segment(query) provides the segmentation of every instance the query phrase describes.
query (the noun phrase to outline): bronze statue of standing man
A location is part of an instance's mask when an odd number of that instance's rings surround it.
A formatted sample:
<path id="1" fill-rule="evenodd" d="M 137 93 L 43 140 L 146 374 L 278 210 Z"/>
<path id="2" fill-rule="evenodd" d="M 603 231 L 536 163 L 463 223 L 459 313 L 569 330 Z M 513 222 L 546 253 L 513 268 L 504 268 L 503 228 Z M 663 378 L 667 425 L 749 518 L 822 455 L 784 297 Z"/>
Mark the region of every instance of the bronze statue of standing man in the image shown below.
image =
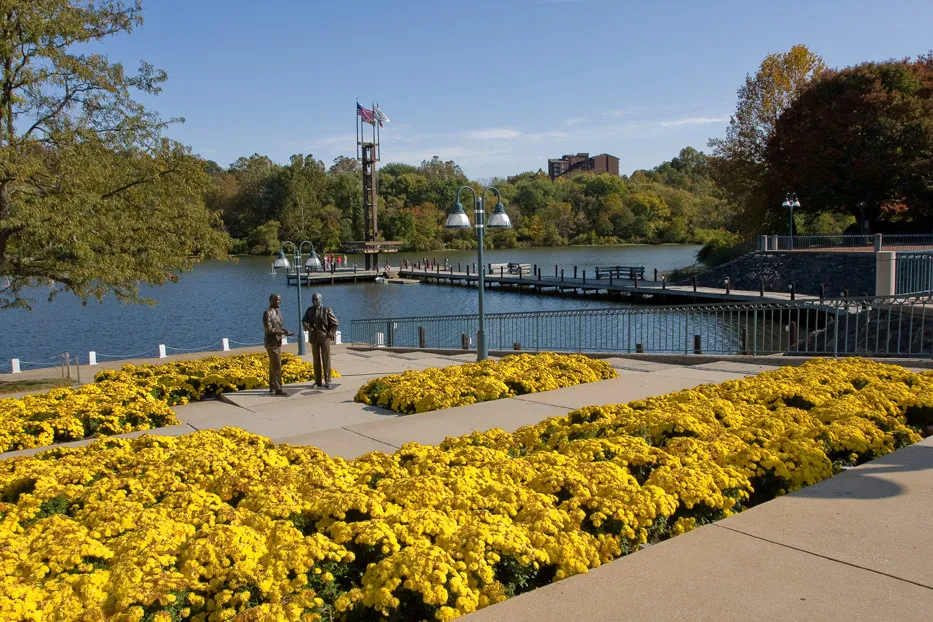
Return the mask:
<path id="1" fill-rule="evenodd" d="M 270 393 L 282 396 L 288 396 L 282 387 L 281 366 L 281 349 L 283 336 L 290 336 L 295 334 L 284 329 L 281 313 L 279 309 L 281 302 L 281 296 L 277 294 L 272 294 L 269 299 L 270 307 L 263 313 L 263 323 L 265 335 L 264 344 L 269 357 L 269 371 Z"/>
<path id="2" fill-rule="evenodd" d="M 307 309 L 302 320 L 304 327 L 309 333 L 309 341 L 311 345 L 316 386 L 321 387 L 323 378 L 324 386 L 330 387 L 331 374 L 330 357 L 330 341 L 335 339 L 338 322 L 332 310 L 328 307 L 324 307 L 322 303 L 322 296 L 316 292 L 312 297 L 312 306 Z"/>

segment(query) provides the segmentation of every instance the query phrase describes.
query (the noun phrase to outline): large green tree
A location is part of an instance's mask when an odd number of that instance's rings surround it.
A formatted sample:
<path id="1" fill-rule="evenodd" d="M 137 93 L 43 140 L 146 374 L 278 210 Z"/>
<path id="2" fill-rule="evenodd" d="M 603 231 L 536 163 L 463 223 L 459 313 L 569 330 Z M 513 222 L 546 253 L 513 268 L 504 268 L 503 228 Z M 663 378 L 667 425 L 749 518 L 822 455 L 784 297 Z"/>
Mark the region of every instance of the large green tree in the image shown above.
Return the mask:
<path id="1" fill-rule="evenodd" d="M 344 240 L 362 240 L 364 235 L 362 204 L 363 199 L 362 168 L 358 160 L 338 156 L 329 170 L 327 180 L 329 201 L 339 212 L 343 231 L 345 236 Z"/>
<path id="2" fill-rule="evenodd" d="M 280 182 L 281 166 L 276 164 L 266 155 L 254 154 L 248 157 L 240 157 L 231 165 L 228 172 L 235 181 L 235 192 L 226 203 L 223 213 L 223 220 L 229 232 L 233 237 L 242 238 L 249 236 L 254 229 L 270 221 L 277 220 L 281 211 L 282 189 L 274 186 Z M 215 176 L 215 183 L 219 180 Z"/>
<path id="3" fill-rule="evenodd" d="M 826 70 L 821 58 L 803 45 L 795 45 L 788 52 L 769 55 L 763 60 L 756 74 L 747 76 L 744 85 L 739 89 L 737 106 L 723 138 L 710 140 L 709 144 L 713 149 L 711 165 L 713 177 L 725 191 L 730 200 L 743 211 L 742 224 L 748 233 L 760 232 L 769 226 L 775 197 L 766 194 L 763 181 L 768 172 L 765 152 L 779 118 L 805 88 Z"/>
<path id="4" fill-rule="evenodd" d="M 879 221 L 902 221 L 900 228 L 910 230 L 910 223 L 923 224 L 925 232 L 933 221 L 933 56 L 933 52 L 914 61 L 906 60 L 863 64 L 828 73 L 805 90 L 781 116 L 766 151 L 768 170 L 766 185 L 774 196 L 785 188 L 792 189 L 801 197 L 802 211 L 846 213 L 860 219 L 863 208 L 871 230 L 877 230 Z"/>
<path id="5" fill-rule="evenodd" d="M 297 154 L 292 156 L 288 165 L 282 168 L 277 176 L 268 187 L 273 202 L 281 205 L 280 219 L 285 237 L 296 242 L 307 239 L 316 240 L 320 239 L 325 220 L 324 211 L 327 187 L 326 171 L 323 163 L 310 155 Z"/>
<path id="6" fill-rule="evenodd" d="M 70 0 L 3 0 L 0 4 L 0 258 L 0 308 L 27 305 L 26 287 L 40 283 L 57 283 L 52 292 L 67 290 L 85 300 L 112 292 L 123 301 L 138 301 L 140 283 L 158 284 L 174 278 L 175 271 L 189 268 L 198 257 L 224 256 L 229 239 L 214 228 L 215 223 L 202 198 L 210 180 L 201 163 L 185 147 L 160 135 L 166 124 L 133 98 L 135 93 L 156 94 L 167 76 L 144 62 L 136 74 L 92 51 L 95 42 L 119 33 L 129 33 L 142 23 L 141 4 L 116 1 L 99 3 Z"/>

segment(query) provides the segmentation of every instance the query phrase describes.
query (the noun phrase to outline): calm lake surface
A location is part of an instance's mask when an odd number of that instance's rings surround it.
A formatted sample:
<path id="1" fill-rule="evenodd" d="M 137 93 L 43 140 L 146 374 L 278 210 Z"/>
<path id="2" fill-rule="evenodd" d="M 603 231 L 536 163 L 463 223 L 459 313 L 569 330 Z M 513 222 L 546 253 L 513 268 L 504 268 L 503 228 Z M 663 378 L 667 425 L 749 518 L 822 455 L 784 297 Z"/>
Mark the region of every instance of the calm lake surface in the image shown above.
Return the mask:
<path id="1" fill-rule="evenodd" d="M 158 344 L 166 344 L 169 353 L 221 349 L 221 337 L 230 338 L 232 347 L 262 344 L 261 318 L 271 292 L 283 295 L 282 311 L 287 329 L 297 331 L 299 319 L 296 287 L 286 287 L 284 273 L 271 274 L 272 257 L 242 257 L 236 262 L 206 262 L 181 275 L 179 281 L 159 287 L 144 287 L 142 294 L 158 301 L 155 306 L 123 305 L 110 298 L 101 303 L 90 301 L 85 307 L 73 296 L 60 293 L 52 303 L 46 302 L 48 290 L 36 289 L 32 311 L 16 309 L 0 312 L 0 374 L 11 371 L 11 358 L 21 358 L 23 369 L 56 365 L 59 354 L 66 351 L 86 363 L 88 350 L 97 351 L 99 361 L 158 355 Z M 353 319 L 388 317 L 450 315 L 477 312 L 477 290 L 463 287 L 361 283 L 302 288 L 302 306 L 309 306 L 312 292 L 321 292 L 325 305 L 333 308 L 346 338 Z M 571 271 L 575 265 L 590 272 L 597 266 L 619 265 L 644 266 L 649 273 L 693 264 L 699 245 L 649 246 L 577 247 L 495 250 L 485 252 L 486 262 L 519 262 L 540 265 L 545 275 L 553 274 L 554 264 Z M 622 305 L 608 300 L 561 298 L 550 295 L 518 294 L 487 289 L 485 305 L 486 313 L 589 308 Z M 396 268 L 403 258 L 414 262 L 426 256 L 465 264 L 476 261 L 476 251 L 452 251 L 433 253 L 402 253 L 381 255 Z M 348 255 L 349 262 L 364 263 L 361 256 Z"/>

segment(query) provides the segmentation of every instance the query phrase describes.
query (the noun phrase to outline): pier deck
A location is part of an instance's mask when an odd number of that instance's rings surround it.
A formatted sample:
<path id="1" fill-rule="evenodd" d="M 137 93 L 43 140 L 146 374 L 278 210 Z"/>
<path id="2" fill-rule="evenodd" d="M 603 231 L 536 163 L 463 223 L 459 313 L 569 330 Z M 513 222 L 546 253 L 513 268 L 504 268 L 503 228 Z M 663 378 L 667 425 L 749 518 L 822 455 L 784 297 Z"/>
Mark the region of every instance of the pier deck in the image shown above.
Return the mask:
<path id="1" fill-rule="evenodd" d="M 300 277 L 301 285 L 318 285 L 344 283 L 372 282 L 381 275 L 381 271 L 369 270 L 340 269 L 333 272 L 323 272 L 325 271 L 306 273 L 304 272 L 297 274 L 293 271 L 288 272 L 286 276 L 288 285 L 295 285 Z"/>
<path id="2" fill-rule="evenodd" d="M 687 285 L 673 285 L 657 281 L 601 278 L 537 276 L 529 275 L 489 274 L 485 276 L 487 290 L 493 287 L 517 293 L 532 293 L 551 292 L 560 295 L 604 295 L 671 304 L 699 301 L 714 302 L 782 302 L 791 300 L 791 292 L 764 292 L 732 289 L 727 293 L 727 289 Z M 401 269 L 398 274 L 401 278 L 419 279 L 423 282 L 477 287 L 478 275 L 472 272 L 413 269 Z M 794 300 L 818 300 L 817 296 L 796 293 Z"/>
<path id="3" fill-rule="evenodd" d="M 791 292 L 753 291 L 699 286 L 695 288 L 691 285 L 672 285 L 660 281 L 605 278 L 584 277 L 505 274 L 486 274 L 486 287 L 519 293 L 547 293 L 570 296 L 578 295 L 603 296 L 669 304 L 700 302 L 783 302 L 791 300 Z M 473 272 L 447 270 L 399 269 L 388 282 L 417 282 L 477 287 L 478 275 Z M 304 286 L 346 283 L 374 282 L 381 275 L 382 271 L 342 269 L 334 272 L 288 273 L 286 277 L 288 285 L 295 285 L 299 279 Z M 794 300 L 819 300 L 816 296 L 795 293 Z"/>

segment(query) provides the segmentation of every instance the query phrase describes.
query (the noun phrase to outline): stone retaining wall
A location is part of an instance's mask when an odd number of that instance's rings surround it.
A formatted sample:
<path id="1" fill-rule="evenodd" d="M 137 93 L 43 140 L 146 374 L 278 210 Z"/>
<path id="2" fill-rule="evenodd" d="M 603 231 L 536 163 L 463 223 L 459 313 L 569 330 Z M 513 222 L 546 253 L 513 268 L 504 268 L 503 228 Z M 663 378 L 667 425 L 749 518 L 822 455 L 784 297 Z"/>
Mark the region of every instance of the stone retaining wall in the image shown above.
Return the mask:
<path id="1" fill-rule="evenodd" d="M 763 278 L 765 291 L 788 291 L 792 282 L 799 293 L 819 295 L 820 285 L 824 283 L 826 297 L 838 297 L 847 288 L 849 296 L 871 296 L 875 294 L 875 254 L 855 252 L 774 252 L 754 252 L 707 271 L 697 277 L 698 285 L 712 287 L 723 287 L 724 279 L 729 278 L 733 289 L 758 290 Z"/>

